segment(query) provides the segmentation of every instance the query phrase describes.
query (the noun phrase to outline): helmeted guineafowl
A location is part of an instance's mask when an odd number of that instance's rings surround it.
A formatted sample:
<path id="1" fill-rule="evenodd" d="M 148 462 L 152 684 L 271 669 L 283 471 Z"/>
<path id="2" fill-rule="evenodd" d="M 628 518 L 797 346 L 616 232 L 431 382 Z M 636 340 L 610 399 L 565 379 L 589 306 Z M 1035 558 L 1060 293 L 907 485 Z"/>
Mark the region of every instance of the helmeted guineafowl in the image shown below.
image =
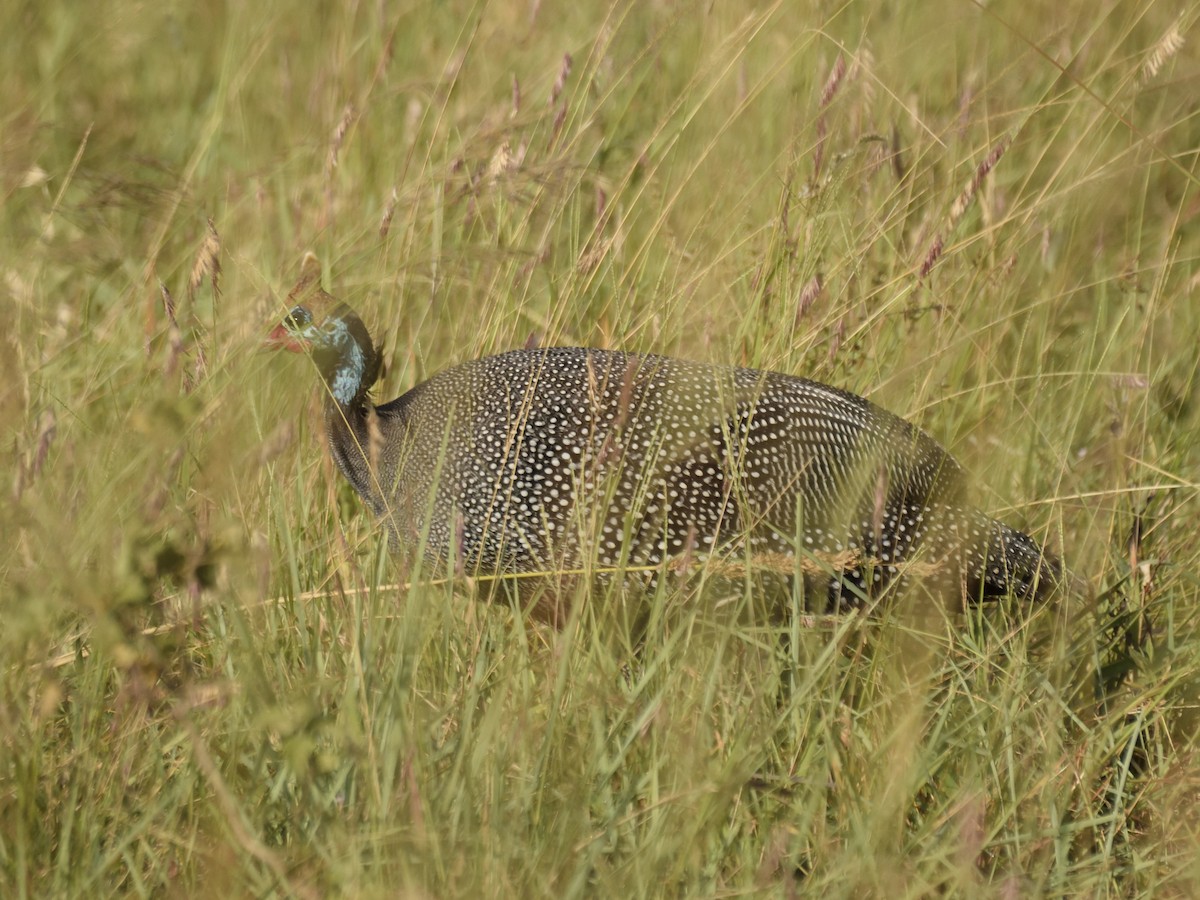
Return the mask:
<path id="1" fill-rule="evenodd" d="M 898 580 L 914 579 L 971 600 L 1005 595 L 1044 596 L 1061 580 L 1062 568 L 1030 538 L 967 504 L 964 471 L 937 442 L 917 428 L 852 393 L 781 373 L 700 364 L 660 356 L 578 348 L 523 349 L 471 361 L 437 374 L 389 403 L 377 406 L 367 397 L 381 364 L 364 322 L 344 304 L 318 322 L 306 306 L 296 306 L 270 336 L 274 346 L 311 351 L 326 385 L 326 428 L 336 465 L 391 531 L 393 543 L 415 545 L 423 534 L 425 557 L 470 573 L 524 574 L 576 568 L 649 566 L 722 549 L 814 583 L 833 607 L 857 603 Z M 315 288 L 318 302 L 332 300 Z"/>

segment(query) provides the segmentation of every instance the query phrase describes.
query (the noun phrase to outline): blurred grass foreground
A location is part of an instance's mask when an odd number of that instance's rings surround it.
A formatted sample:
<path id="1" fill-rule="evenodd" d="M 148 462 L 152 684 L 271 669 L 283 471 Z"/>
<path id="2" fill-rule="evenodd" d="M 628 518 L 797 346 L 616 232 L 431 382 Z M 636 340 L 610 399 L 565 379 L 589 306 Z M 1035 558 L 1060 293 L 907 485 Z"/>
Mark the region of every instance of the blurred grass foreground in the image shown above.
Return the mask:
<path id="1" fill-rule="evenodd" d="M 1200 76 L 1195 7 L 1164 2 L 694 3 L 103 3 L 7 0 L 0 32 L 0 416 L 5 497 L 0 514 L 0 896 L 561 897 L 722 896 L 1194 896 L 1200 893 L 1199 582 Z M 802 374 L 858 392 L 929 430 L 972 471 L 980 504 L 1045 541 L 1094 591 L 1094 599 L 949 613 L 900 599 L 875 615 L 781 619 L 761 610 L 751 581 L 666 581 L 648 598 L 650 628 L 634 648 L 621 592 L 593 590 L 561 633 L 536 626 L 461 580 L 434 580 L 398 565 L 324 451 L 312 361 L 257 352 L 308 250 L 321 259 L 326 287 L 356 305 L 385 349 L 385 400 L 453 362 L 535 341 L 651 351 Z"/>

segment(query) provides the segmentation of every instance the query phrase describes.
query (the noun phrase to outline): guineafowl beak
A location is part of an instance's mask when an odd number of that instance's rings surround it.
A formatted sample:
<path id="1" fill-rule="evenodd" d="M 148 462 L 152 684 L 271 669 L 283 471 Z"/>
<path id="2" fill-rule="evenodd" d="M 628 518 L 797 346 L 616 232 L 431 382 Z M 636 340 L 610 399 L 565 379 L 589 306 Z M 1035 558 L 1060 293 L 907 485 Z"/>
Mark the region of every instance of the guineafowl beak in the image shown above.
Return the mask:
<path id="1" fill-rule="evenodd" d="M 264 342 L 264 349 L 280 349 L 298 353 L 308 351 L 307 343 L 297 338 L 287 327 L 284 323 L 280 323 L 270 332 Z"/>

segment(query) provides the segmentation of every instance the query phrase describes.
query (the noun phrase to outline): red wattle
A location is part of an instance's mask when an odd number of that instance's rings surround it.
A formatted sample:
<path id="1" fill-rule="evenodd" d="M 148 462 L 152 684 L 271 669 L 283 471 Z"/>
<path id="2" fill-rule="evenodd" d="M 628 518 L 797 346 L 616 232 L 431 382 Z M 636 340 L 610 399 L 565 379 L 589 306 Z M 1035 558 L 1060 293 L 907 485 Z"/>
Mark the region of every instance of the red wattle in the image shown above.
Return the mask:
<path id="1" fill-rule="evenodd" d="M 282 323 L 271 330 L 264 343 L 267 347 L 273 349 L 282 349 L 291 352 L 305 352 L 306 348 L 304 344 L 293 337 L 293 336 Z"/>

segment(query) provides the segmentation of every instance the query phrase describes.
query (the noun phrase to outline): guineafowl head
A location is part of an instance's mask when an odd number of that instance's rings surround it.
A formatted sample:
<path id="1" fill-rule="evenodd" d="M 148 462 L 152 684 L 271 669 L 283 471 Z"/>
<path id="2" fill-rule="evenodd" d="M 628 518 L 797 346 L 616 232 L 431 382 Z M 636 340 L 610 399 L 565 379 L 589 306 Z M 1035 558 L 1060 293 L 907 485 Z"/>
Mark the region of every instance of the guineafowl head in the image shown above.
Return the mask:
<path id="1" fill-rule="evenodd" d="M 360 402 L 379 376 L 380 360 L 365 324 L 347 305 L 339 304 L 318 323 L 309 307 L 295 306 L 268 336 L 268 345 L 289 351 L 311 353 L 335 401 L 346 407 Z"/>

